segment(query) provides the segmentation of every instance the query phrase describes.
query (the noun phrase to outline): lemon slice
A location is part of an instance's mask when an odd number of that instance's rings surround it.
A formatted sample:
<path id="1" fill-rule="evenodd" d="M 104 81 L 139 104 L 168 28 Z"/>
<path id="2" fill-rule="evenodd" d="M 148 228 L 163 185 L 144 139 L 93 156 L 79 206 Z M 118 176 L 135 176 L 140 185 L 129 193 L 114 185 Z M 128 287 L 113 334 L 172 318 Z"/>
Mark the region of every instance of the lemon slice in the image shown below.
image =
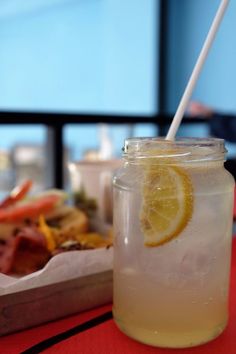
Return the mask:
<path id="1" fill-rule="evenodd" d="M 140 214 L 140 218 L 141 228 L 144 235 L 144 242 L 146 246 L 153 247 L 161 245 L 171 240 L 179 235 L 187 225 L 192 216 L 193 208 L 193 187 L 189 176 L 183 168 L 171 165 L 160 165 L 156 165 L 148 166 L 144 177 L 143 192 L 143 199 L 142 208 Z"/>

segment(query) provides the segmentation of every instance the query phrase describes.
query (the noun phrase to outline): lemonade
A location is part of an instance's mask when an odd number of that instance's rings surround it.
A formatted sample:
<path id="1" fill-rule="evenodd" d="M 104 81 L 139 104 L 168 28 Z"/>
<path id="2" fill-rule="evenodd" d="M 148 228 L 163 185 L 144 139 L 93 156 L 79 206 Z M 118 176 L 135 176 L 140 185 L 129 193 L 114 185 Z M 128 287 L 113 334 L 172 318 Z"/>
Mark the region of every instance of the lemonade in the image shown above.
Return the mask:
<path id="1" fill-rule="evenodd" d="M 123 332 L 137 340 L 150 345 L 173 348 L 194 346 L 208 341 L 219 335 L 227 325 L 228 317 L 228 295 L 232 229 L 232 215 L 234 182 L 233 178 L 223 167 L 223 162 L 225 150 L 223 140 L 217 139 L 189 139 L 177 140 L 174 144 L 158 139 L 127 139 L 125 147 L 125 167 L 118 171 L 114 180 L 114 228 L 115 232 L 114 257 L 114 301 L 113 312 L 116 323 Z"/>

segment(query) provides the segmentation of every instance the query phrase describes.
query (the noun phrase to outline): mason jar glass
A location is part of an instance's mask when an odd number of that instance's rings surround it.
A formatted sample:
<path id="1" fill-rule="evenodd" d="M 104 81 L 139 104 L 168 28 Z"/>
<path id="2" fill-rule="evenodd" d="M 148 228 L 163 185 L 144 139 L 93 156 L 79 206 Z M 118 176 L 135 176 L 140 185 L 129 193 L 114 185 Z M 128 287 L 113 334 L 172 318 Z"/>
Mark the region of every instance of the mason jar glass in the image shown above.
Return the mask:
<path id="1" fill-rule="evenodd" d="M 116 174 L 114 181 L 114 298 L 113 312 L 114 319 L 119 328 L 129 336 L 141 342 L 155 346 L 178 348 L 189 347 L 204 343 L 218 336 L 226 327 L 228 319 L 228 299 L 232 230 L 232 219 L 234 184 L 234 179 L 224 167 L 225 152 L 224 141 L 220 139 L 206 139 L 184 138 L 172 142 L 159 138 L 135 138 L 125 140 L 124 153 L 124 165 Z"/>

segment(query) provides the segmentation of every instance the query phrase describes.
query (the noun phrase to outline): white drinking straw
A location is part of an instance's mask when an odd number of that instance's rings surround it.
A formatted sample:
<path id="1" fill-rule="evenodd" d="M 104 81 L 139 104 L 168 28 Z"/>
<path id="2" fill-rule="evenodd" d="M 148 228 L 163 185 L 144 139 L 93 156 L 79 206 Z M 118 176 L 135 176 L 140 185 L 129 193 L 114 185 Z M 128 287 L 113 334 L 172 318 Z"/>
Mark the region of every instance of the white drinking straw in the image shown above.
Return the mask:
<path id="1" fill-rule="evenodd" d="M 222 0 L 216 14 L 201 51 L 192 73 L 176 112 L 166 137 L 167 140 L 174 140 L 175 136 L 180 124 L 188 104 L 194 88 L 202 68 L 214 39 L 217 31 L 219 27 L 221 21 L 224 15 L 227 6 L 230 0 Z"/>

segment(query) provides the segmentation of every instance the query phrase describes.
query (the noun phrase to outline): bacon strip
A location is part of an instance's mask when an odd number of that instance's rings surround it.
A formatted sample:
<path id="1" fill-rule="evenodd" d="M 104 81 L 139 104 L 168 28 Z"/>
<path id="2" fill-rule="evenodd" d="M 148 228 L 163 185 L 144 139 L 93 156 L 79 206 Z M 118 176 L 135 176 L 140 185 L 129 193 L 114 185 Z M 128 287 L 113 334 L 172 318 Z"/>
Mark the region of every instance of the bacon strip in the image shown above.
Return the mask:
<path id="1" fill-rule="evenodd" d="M 43 268 L 48 261 L 51 257 L 50 253 L 47 249 L 45 240 L 44 236 L 35 228 L 37 227 L 26 227 L 19 231 L 19 232 L 14 238 L 14 236 L 4 245 L 0 249 L 1 254 L 0 259 L 0 272 L 7 274 L 15 274 L 22 275 L 29 274 Z"/>

